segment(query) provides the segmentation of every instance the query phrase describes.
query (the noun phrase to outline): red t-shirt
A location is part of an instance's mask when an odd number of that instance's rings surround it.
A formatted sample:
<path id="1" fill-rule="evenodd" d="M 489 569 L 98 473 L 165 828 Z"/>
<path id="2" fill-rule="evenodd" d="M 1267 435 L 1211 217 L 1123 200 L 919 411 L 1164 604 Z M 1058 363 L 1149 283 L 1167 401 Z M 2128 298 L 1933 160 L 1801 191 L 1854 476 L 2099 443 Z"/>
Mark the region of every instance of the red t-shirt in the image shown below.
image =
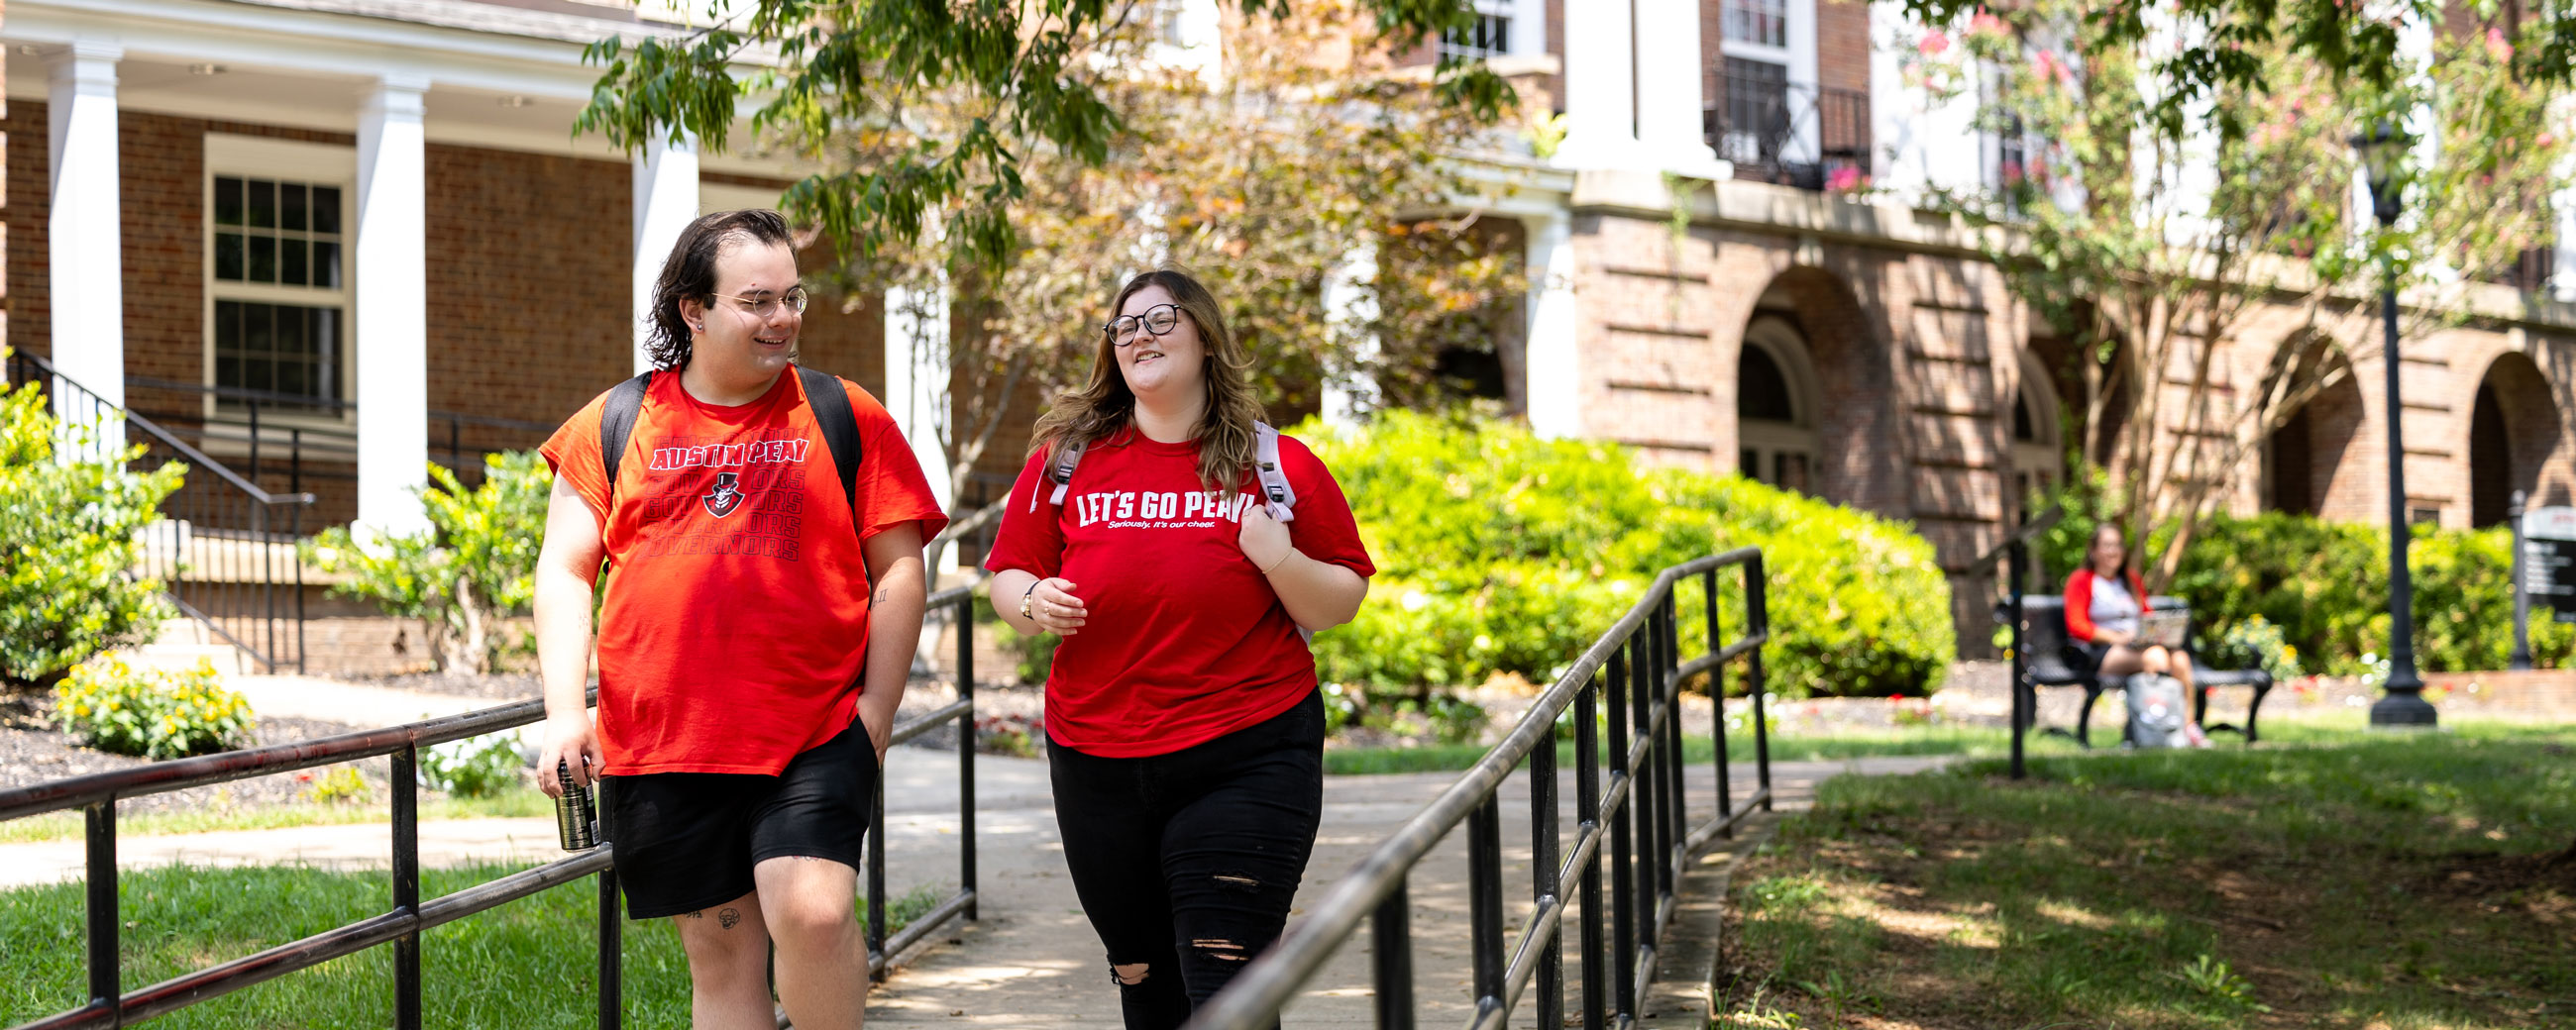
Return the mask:
<path id="1" fill-rule="evenodd" d="M 1017 480 L 986 567 L 1068 579 L 1089 609 L 1087 624 L 1057 647 L 1046 689 L 1046 730 L 1055 742 L 1099 757 L 1139 757 L 1171 753 L 1257 723 L 1291 709 L 1317 687 L 1313 657 L 1275 591 L 1238 545 L 1240 510 L 1259 501 L 1249 473 L 1231 502 L 1204 490 L 1198 476 L 1196 443 L 1162 444 L 1129 430 L 1089 446 L 1076 469 L 1062 509 L 1048 502 L 1055 485 L 1043 475 L 1044 452 L 1032 456 Z M 1309 558 L 1375 574 L 1345 498 L 1324 464 L 1297 440 L 1280 438 L 1281 464 L 1298 499 L 1289 527 L 1292 543 Z"/>
<path id="2" fill-rule="evenodd" d="M 560 478 L 574 486 L 598 518 L 610 566 L 599 623 L 600 733 L 606 775 L 687 772 L 776 774 L 796 755 L 837 735 L 854 719 L 869 631 L 869 591 L 861 538 L 916 520 L 927 538 L 947 523 L 910 448 L 879 401 L 845 380 L 862 447 L 854 506 L 866 523 L 861 531 L 797 374 L 788 372 L 762 398 L 738 407 L 709 405 L 686 393 L 677 374 L 656 373 L 621 458 L 613 509 L 600 450 L 601 395 L 568 420 L 540 450 Z"/>

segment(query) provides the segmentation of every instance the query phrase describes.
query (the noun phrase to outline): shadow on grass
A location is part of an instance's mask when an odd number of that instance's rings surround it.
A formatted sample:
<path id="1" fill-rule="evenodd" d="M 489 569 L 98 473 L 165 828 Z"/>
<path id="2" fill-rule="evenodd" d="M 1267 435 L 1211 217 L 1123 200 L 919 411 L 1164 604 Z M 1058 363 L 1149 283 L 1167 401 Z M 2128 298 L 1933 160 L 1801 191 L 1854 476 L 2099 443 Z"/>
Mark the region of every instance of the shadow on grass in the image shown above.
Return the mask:
<path id="1" fill-rule="evenodd" d="M 1796 1015 L 1809 1027 L 1849 1026 L 1880 1015 L 1920 1027 L 2220 1027 L 2483 1028 L 2576 1026 L 2576 863 L 2553 862 L 2576 835 L 2576 759 L 2564 727 L 2489 726 L 2408 738 L 2321 731 L 2302 746 L 2038 758 L 2027 782 L 2005 780 L 1996 761 L 1918 776 L 1835 779 L 1736 880 L 1737 926 L 1726 961 L 1735 1026 L 1760 1026 Z"/>

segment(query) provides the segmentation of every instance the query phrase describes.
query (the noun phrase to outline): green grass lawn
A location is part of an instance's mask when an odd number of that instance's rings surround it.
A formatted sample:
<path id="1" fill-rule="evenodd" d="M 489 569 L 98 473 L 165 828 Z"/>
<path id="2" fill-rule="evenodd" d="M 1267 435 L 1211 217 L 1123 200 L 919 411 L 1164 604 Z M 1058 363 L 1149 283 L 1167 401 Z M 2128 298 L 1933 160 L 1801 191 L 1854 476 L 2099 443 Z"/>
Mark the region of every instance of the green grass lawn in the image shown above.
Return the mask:
<path id="1" fill-rule="evenodd" d="M 2028 781 L 2010 782 L 1994 760 L 1918 776 L 1833 779 L 1736 878 L 1726 968 L 1728 1027 L 2331 1028 L 2386 1030 L 2576 1027 L 2576 862 L 2551 863 L 2576 837 L 2576 727 L 2483 723 L 2434 734 L 2368 734 L 2353 719 L 2281 724 L 2286 746 L 2038 758 Z"/>
<path id="2" fill-rule="evenodd" d="M 120 877 L 124 982 L 128 991 L 385 911 L 390 883 L 385 873 L 336 873 L 297 868 L 182 869 L 128 871 Z M 430 930 L 422 938 L 425 1026 L 511 1028 L 589 1026 L 596 1017 L 596 881 L 583 880 Z M 384 945 L 179 1011 L 150 1025 L 177 1028 L 374 1028 L 392 1023 L 391 949 Z M 82 884 L 0 891 L 0 1025 L 14 1025 L 75 1007 L 85 1002 L 86 960 Z M 686 960 L 668 920 L 625 923 L 622 958 L 625 1025 L 639 1027 L 683 1027 L 690 1021 Z M 526 868 L 518 864 L 424 871 L 422 893 L 427 899 Z M 935 888 L 889 899 L 889 934 L 941 901 Z"/>

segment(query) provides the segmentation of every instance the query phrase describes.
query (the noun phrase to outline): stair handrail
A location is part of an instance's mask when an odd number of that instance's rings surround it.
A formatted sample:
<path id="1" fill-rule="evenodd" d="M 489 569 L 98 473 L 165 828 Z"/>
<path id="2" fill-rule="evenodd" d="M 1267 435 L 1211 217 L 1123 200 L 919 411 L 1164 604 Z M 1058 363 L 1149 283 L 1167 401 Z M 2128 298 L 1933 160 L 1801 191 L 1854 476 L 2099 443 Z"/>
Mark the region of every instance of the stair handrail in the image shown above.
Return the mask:
<path id="1" fill-rule="evenodd" d="M 103 396 L 76 380 L 61 373 L 44 357 L 23 351 L 12 351 L 12 361 L 30 364 L 48 379 L 77 391 L 98 407 L 115 413 L 118 418 L 171 448 L 194 469 L 206 470 L 262 504 L 317 504 L 317 496 L 310 492 L 274 494 L 249 481 L 148 418 L 105 400 Z M 31 383 L 36 381 L 21 374 L 22 381 Z"/>

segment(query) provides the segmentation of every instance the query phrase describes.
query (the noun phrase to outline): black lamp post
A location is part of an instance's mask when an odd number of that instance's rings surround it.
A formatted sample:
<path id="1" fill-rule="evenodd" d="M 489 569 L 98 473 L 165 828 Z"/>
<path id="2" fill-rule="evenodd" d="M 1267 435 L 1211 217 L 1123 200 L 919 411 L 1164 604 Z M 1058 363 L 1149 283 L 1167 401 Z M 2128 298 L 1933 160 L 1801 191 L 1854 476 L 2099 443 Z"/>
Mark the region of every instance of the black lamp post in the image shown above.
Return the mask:
<path id="1" fill-rule="evenodd" d="M 2387 459 L 2390 520 L 2390 563 L 2391 665 L 2384 696 L 2370 708 L 2370 723 L 2375 726 L 2432 726 L 2438 722 L 2436 708 L 2422 698 L 2423 684 L 2415 664 L 2411 620 L 2411 581 L 2407 561 L 2410 536 L 2404 479 L 2400 357 L 2397 306 L 2393 268 L 2383 275 L 2382 304 L 2386 343 L 2383 360 L 2386 378 Z M 2411 141 L 2384 121 L 2352 138 L 2363 163 L 2377 221 L 2383 229 L 2394 225 L 2400 213 L 2402 184 L 2396 182 L 2396 169 Z"/>

